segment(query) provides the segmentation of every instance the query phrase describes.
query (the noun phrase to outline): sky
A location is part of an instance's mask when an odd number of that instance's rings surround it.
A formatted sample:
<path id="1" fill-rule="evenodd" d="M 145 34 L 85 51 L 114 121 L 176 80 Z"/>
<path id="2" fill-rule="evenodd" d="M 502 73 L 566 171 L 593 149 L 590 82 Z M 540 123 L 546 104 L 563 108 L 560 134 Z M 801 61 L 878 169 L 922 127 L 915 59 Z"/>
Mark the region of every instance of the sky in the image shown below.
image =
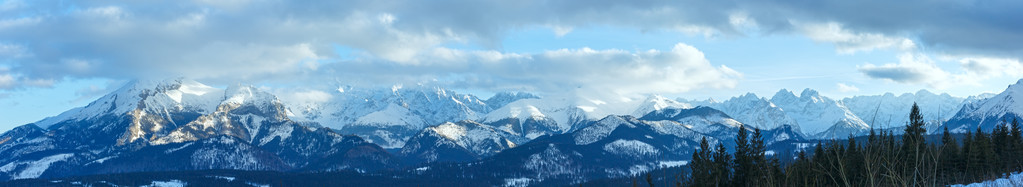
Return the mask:
<path id="1" fill-rule="evenodd" d="M 999 92 L 1023 77 L 1023 3 L 1016 0 L 874 0 L 852 1 L 731 0 L 713 1 L 680 0 L 586 1 L 530 0 L 500 1 L 483 0 L 307 1 L 250 0 L 106 1 L 0 0 L 0 129 L 5 130 L 84 105 L 134 79 L 161 79 L 184 76 L 216 87 L 238 84 L 260 85 L 284 98 L 307 98 L 344 86 L 366 87 L 417 84 L 437 86 L 486 97 L 500 91 L 525 91 L 548 95 L 570 95 L 611 100 L 639 98 L 653 94 L 692 99 L 714 98 L 720 100 L 750 92 L 766 98 L 783 88 L 797 92 L 808 87 L 833 98 L 926 90 L 962 97 Z"/>

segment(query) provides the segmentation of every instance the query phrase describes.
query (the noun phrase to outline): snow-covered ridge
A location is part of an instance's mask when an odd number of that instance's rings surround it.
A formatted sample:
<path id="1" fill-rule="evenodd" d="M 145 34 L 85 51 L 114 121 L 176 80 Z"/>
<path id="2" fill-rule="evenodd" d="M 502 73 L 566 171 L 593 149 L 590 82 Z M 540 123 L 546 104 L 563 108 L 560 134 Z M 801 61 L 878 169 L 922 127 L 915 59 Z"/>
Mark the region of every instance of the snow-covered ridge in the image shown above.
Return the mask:
<path id="1" fill-rule="evenodd" d="M 791 117 L 781 108 L 777 106 L 766 98 L 762 98 L 752 93 L 748 93 L 741 96 L 731 98 L 722 102 L 707 101 L 696 103 L 698 104 L 711 107 L 720 110 L 736 120 L 755 128 L 766 129 L 772 129 L 787 125 L 794 127 L 796 131 L 800 131 L 797 121 Z"/>
<path id="2" fill-rule="evenodd" d="M 488 124 L 493 124 L 510 119 L 515 119 L 518 124 L 497 124 L 499 129 L 514 134 L 519 134 L 530 139 L 546 134 L 549 135 L 566 133 L 572 130 L 574 126 L 584 121 L 591 120 L 587 113 L 577 105 L 562 101 L 549 99 L 521 99 L 490 112 L 479 121 Z M 542 127 L 526 127 L 528 121 L 538 122 L 531 125 L 539 125 Z M 524 130 L 526 129 L 532 129 L 537 131 Z"/>
<path id="3" fill-rule="evenodd" d="M 224 95 L 224 90 L 211 87 L 198 82 L 182 78 L 157 81 L 149 80 L 136 80 L 131 82 L 111 93 L 106 95 L 84 107 L 72 109 L 53 117 L 48 117 L 34 124 L 44 129 L 54 124 L 70 120 L 85 120 L 106 115 L 115 115 L 126 114 L 133 110 L 142 108 L 152 113 L 160 113 L 184 111 L 191 111 L 201 113 L 211 112 L 215 110 Z"/>
<path id="4" fill-rule="evenodd" d="M 1011 121 L 1013 119 L 1021 119 L 1023 116 L 1023 104 L 1019 104 L 1017 100 L 1023 99 L 1023 78 L 1015 84 L 1010 85 L 1002 92 L 989 98 L 978 100 L 974 102 L 966 103 L 946 124 L 951 131 L 956 132 L 963 132 L 971 130 L 979 126 L 985 130 L 990 130 L 997 124 L 1001 123 L 1001 120 Z"/>
<path id="5" fill-rule="evenodd" d="M 925 90 L 921 90 L 915 93 L 906 93 L 897 96 L 891 93 L 886 93 L 882 95 L 866 96 L 857 96 L 841 100 L 853 113 L 872 126 L 879 128 L 902 126 L 908 123 L 908 115 L 911 107 L 914 103 L 918 104 L 925 121 L 938 122 L 942 122 L 947 120 L 954 116 L 955 112 L 959 110 L 964 102 L 964 98 L 960 98 L 945 94 L 935 94 Z"/>
<path id="6" fill-rule="evenodd" d="M 841 102 L 819 95 L 819 93 L 810 89 L 805 89 L 798 98 L 792 93 L 783 89 L 776 94 L 770 101 L 785 111 L 787 115 L 795 120 L 804 134 L 811 135 L 815 135 L 823 133 L 833 126 L 838 125 L 859 130 L 866 130 L 870 127 L 851 111 Z M 843 137 L 848 135 L 842 135 Z"/>
<path id="7" fill-rule="evenodd" d="M 632 114 L 633 116 L 640 117 L 654 111 L 660 110 L 668 108 L 683 109 L 688 109 L 694 107 L 690 104 L 686 103 L 669 99 L 660 95 L 651 95 L 640 104 Z"/>

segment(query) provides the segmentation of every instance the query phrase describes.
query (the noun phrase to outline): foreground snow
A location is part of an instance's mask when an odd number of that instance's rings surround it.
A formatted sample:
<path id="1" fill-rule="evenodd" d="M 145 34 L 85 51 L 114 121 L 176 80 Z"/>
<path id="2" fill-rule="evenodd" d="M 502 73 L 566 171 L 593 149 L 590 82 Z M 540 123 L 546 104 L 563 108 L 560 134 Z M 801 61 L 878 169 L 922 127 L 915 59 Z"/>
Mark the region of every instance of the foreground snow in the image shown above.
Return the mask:
<path id="1" fill-rule="evenodd" d="M 959 184 L 950 186 L 955 187 L 972 187 L 995 186 L 1023 186 L 1023 173 L 1015 173 L 1005 178 L 1001 178 L 994 180 L 981 182 L 979 183 L 974 183 L 965 185 Z"/>

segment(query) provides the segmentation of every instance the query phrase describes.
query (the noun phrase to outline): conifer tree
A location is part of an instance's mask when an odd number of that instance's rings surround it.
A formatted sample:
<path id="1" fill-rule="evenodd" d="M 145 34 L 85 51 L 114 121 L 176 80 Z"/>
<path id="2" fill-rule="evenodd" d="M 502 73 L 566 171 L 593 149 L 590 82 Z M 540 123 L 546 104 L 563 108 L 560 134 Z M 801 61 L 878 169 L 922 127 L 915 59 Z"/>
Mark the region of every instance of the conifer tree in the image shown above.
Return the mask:
<path id="1" fill-rule="evenodd" d="M 860 178 L 862 172 L 863 162 L 863 157 L 858 145 L 853 136 L 850 136 L 848 139 L 846 149 L 844 156 L 843 165 L 845 168 L 847 177 L 850 185 L 854 186 L 858 186 Z"/>
<path id="2" fill-rule="evenodd" d="M 763 137 L 760 129 L 754 129 L 754 132 L 750 141 L 751 154 L 749 158 L 752 163 L 752 170 L 747 173 L 752 174 L 751 181 L 755 182 L 753 186 L 764 183 L 770 176 L 768 172 L 771 166 L 767 159 L 766 155 L 766 147 L 764 144 Z"/>
<path id="3" fill-rule="evenodd" d="M 735 170 L 733 177 L 734 178 L 733 185 L 736 186 L 746 186 L 747 182 L 752 182 L 751 178 L 754 164 L 752 158 L 752 149 L 749 142 L 748 134 L 746 130 L 743 125 L 740 125 L 735 141 L 736 145 L 735 147 L 734 160 L 733 166 Z"/>
<path id="4" fill-rule="evenodd" d="M 922 174 L 920 170 L 923 163 L 926 149 L 923 135 L 927 130 L 923 128 L 924 124 L 918 105 L 914 102 L 909 115 L 910 120 L 905 129 L 905 133 L 903 135 L 903 145 L 902 152 L 905 156 L 903 157 L 905 170 L 903 170 L 907 176 L 908 180 L 915 181 L 922 181 Z"/>
<path id="5" fill-rule="evenodd" d="M 1023 170 L 1023 132 L 1021 132 L 1021 128 L 1016 118 L 1013 118 L 1009 135 L 1009 149 L 1012 155 L 1015 155 L 1010 158 L 1010 168 L 1014 171 L 1018 171 Z"/>
<path id="6" fill-rule="evenodd" d="M 714 164 L 711 157 L 711 149 L 707 140 L 704 136 L 700 142 L 700 149 L 695 151 L 693 154 L 693 158 L 689 164 L 691 171 L 691 175 L 688 181 L 690 186 L 712 186 L 710 185 L 716 182 L 712 179 L 713 177 Z"/>
<path id="7" fill-rule="evenodd" d="M 940 161 L 939 172 L 940 182 L 947 184 L 956 181 L 954 180 L 958 175 L 958 171 L 961 167 L 959 152 L 959 146 L 956 140 L 952 136 L 949 132 L 947 127 L 945 127 L 943 132 L 941 144 L 942 143 L 941 152 L 939 156 Z"/>
<path id="8" fill-rule="evenodd" d="M 713 169 L 714 173 L 714 178 L 716 181 L 715 186 L 729 186 L 732 180 L 731 175 L 731 156 L 726 150 L 723 144 L 719 143 L 713 157 L 714 164 L 715 168 Z"/>
<path id="9" fill-rule="evenodd" d="M 991 140 L 992 148 L 996 158 L 992 162 L 994 169 L 996 173 L 1004 173 L 1009 172 L 1009 167 L 1008 169 L 1010 153 L 1007 148 L 1009 138 L 1008 125 L 1004 119 L 1000 124 L 996 125 L 991 135 Z"/>

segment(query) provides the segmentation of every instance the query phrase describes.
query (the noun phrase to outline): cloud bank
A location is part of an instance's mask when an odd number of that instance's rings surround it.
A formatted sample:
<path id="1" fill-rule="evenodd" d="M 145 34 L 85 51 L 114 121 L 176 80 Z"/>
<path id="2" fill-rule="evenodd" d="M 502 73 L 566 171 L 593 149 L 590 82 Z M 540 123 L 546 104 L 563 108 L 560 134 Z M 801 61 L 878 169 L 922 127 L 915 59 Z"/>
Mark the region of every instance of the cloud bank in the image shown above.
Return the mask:
<path id="1" fill-rule="evenodd" d="M 840 54 L 881 49 L 907 50 L 921 48 L 955 56 L 975 56 L 986 59 L 1017 59 L 1023 55 L 1023 12 L 1023 2 L 1010 0 L 972 1 L 791 1 L 779 0 L 757 1 L 669 1 L 649 0 L 627 1 L 486 1 L 464 0 L 414 1 L 281 1 L 276 0 L 188 1 L 32 1 L 8 0 L 0 3 L 0 89 L 48 86 L 65 79 L 86 78 L 125 79 L 170 76 L 183 76 L 223 83 L 287 80 L 319 81 L 334 80 L 371 83 L 430 82 L 454 87 L 497 90 L 504 89 L 529 89 L 543 91 L 606 91 L 621 94 L 632 92 L 684 92 L 692 89 L 733 87 L 742 74 L 725 66 L 712 64 L 695 48 L 682 43 L 664 51 L 640 51 L 577 49 L 558 49 L 532 54 L 499 52 L 501 38 L 507 33 L 530 28 L 549 28 L 559 35 L 570 34 L 573 29 L 595 26 L 609 26 L 650 30 L 665 30 L 725 37 L 743 37 L 751 32 L 762 34 L 797 34 L 835 45 Z M 920 83 L 941 86 L 936 75 L 949 75 L 931 62 L 905 61 L 881 65 L 865 64 L 858 69 L 871 77 L 907 83 Z M 1018 64 L 968 60 L 962 66 L 972 72 L 991 71 Z M 492 48 L 479 50 L 451 49 L 444 45 L 470 43 Z M 341 57 L 337 52 L 340 47 L 357 51 L 355 57 Z"/>

